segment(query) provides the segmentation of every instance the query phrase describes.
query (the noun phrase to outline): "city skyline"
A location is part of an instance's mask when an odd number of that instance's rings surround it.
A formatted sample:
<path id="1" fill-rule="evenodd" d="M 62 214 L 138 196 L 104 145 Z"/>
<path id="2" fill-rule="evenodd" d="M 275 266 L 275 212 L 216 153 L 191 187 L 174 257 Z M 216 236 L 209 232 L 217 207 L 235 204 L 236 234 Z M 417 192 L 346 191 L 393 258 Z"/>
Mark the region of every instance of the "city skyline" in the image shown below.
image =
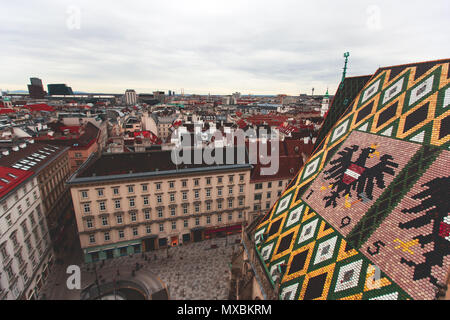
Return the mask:
<path id="1" fill-rule="evenodd" d="M 414 61 L 444 59 L 448 54 L 450 46 L 446 41 L 446 18 L 450 5 L 445 1 L 434 1 L 423 12 L 420 1 L 411 1 L 407 4 L 378 1 L 376 5 L 368 1 L 350 1 L 346 4 L 317 1 L 313 3 L 293 1 L 272 2 L 268 1 L 226 2 L 194 1 L 188 4 L 178 1 L 171 1 L 163 3 L 133 1 L 128 8 L 115 1 L 62 1 L 46 0 L 35 3 L 20 1 L 4 4 L 6 15 L 2 24 L 3 46 L 0 56 L 4 71 L 0 84 L 2 90 L 25 90 L 29 78 L 35 76 L 43 79 L 45 86 L 50 83 L 65 83 L 75 91 L 121 93 L 130 87 L 141 93 L 158 90 L 202 94 L 229 94 L 238 91 L 244 94 L 262 95 L 311 93 L 313 86 L 316 94 L 324 94 L 328 87 L 333 95 L 341 79 L 344 52 L 351 52 L 347 76 L 368 74 L 382 65 L 394 65 Z"/>

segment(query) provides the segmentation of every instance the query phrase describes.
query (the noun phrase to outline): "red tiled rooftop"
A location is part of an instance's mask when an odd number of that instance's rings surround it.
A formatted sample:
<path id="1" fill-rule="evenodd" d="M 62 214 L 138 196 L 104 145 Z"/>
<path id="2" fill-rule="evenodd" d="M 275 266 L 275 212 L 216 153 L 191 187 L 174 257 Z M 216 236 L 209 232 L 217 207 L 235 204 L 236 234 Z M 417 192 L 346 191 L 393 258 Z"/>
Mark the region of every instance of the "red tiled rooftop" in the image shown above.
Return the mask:
<path id="1" fill-rule="evenodd" d="M 12 167 L 17 166 L 21 171 L 25 165 L 25 170 L 32 170 L 36 172 L 50 162 L 53 157 L 61 152 L 64 148 L 54 146 L 47 144 L 33 143 L 35 144 L 27 144 L 25 148 L 21 148 L 19 147 L 17 151 L 11 150 L 8 155 L 3 155 L 0 159 L 0 167 Z"/>
<path id="2" fill-rule="evenodd" d="M 16 112 L 12 109 L 6 108 L 0 108 L 0 114 L 7 114 L 14 113 Z"/>
<path id="3" fill-rule="evenodd" d="M 261 169 L 267 167 L 265 168 L 270 168 L 270 165 L 264 165 L 259 164 L 255 165 L 251 172 L 250 180 L 252 183 L 257 182 L 267 181 L 280 180 L 288 178 L 293 178 L 303 165 L 303 160 L 301 156 L 281 156 L 279 159 L 279 165 L 277 173 L 273 175 L 261 175 Z"/>
<path id="4" fill-rule="evenodd" d="M 34 104 L 32 105 L 24 105 L 26 106 L 23 106 L 31 111 L 54 111 L 56 110 L 52 107 L 46 104 Z"/>
<path id="5" fill-rule="evenodd" d="M 62 131 L 69 130 L 70 133 L 80 133 L 80 131 L 81 127 L 79 126 L 63 126 L 59 127 L 60 128 L 58 129 Z"/>
<path id="6" fill-rule="evenodd" d="M 35 172 L 31 171 L 27 171 L 13 168 L 4 167 L 0 166 L 0 198 L 2 198 L 12 190 L 30 177 Z"/>
<path id="7" fill-rule="evenodd" d="M 302 152 L 308 156 L 312 148 L 312 144 L 304 144 L 303 140 L 295 139 L 286 139 L 283 141 L 278 141 L 279 145 L 279 157 L 286 156 L 302 156 Z M 260 150 L 260 146 L 263 144 L 256 144 L 256 150 L 257 154 L 263 154 L 267 153 L 268 155 L 272 155 L 272 141 L 267 141 L 267 145 L 266 150 Z M 246 146 L 249 150 L 249 141 L 246 141 Z"/>
<path id="8" fill-rule="evenodd" d="M 88 122 L 82 131 L 80 135 L 75 138 L 71 137 L 57 136 L 52 137 L 47 135 L 45 136 L 35 138 L 36 142 L 42 142 L 51 144 L 55 145 L 59 145 L 70 146 L 72 150 L 76 150 L 89 148 L 93 144 L 97 141 L 100 131 L 96 126 L 89 122 Z M 48 124 L 48 126 L 54 130 L 54 128 L 62 128 L 56 124 Z"/>

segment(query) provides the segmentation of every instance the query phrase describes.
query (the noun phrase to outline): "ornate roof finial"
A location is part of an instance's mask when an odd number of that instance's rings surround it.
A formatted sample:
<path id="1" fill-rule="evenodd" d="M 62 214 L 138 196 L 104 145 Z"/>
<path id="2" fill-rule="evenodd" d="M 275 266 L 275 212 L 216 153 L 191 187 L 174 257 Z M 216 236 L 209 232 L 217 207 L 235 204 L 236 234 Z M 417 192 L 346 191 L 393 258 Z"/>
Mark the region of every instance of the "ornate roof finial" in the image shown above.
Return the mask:
<path id="1" fill-rule="evenodd" d="M 345 64 L 343 69 L 343 73 L 340 88 L 341 86 L 341 90 L 342 89 L 344 81 L 346 76 L 347 68 L 348 58 L 350 55 L 350 53 L 349 52 L 345 52 L 344 55 L 345 60 Z"/>

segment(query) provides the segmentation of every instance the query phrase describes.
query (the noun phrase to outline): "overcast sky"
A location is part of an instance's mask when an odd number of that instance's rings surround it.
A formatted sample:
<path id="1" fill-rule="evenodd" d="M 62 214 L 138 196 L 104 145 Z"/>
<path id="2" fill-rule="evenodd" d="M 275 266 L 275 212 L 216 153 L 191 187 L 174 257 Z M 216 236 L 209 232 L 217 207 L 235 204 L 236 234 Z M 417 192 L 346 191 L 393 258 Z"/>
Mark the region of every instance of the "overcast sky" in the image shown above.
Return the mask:
<path id="1" fill-rule="evenodd" d="M 450 57 L 449 29 L 450 0 L 407 1 L 399 0 L 380 1 L 344 0 L 340 1 L 264 0 L 158 0 L 88 0 L 16 0 L 2 2 L 1 8 L 0 89 L 25 90 L 31 76 L 42 78 L 45 86 L 49 83 L 66 83 L 76 91 L 120 93 L 131 87 L 138 92 L 151 92 L 155 90 L 173 90 L 179 93 L 182 87 L 186 93 L 213 94 L 229 94 L 238 91 L 244 94 L 289 94 L 310 93 L 313 86 L 317 94 L 324 93 L 328 86 L 333 94 L 340 81 L 344 61 L 343 52 L 350 51 L 348 76 L 373 74 L 377 67 Z"/>

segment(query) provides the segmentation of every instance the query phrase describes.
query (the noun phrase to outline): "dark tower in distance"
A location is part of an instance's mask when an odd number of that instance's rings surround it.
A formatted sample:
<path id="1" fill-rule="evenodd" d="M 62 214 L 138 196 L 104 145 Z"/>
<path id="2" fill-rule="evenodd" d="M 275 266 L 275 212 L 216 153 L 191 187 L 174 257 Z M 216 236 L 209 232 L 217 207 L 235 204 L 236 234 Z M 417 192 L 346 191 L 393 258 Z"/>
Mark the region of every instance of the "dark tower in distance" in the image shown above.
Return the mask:
<path id="1" fill-rule="evenodd" d="M 35 99 L 42 99 L 45 97 L 46 93 L 44 90 L 42 82 L 42 80 L 38 78 L 30 78 L 31 85 L 30 83 L 28 86 L 28 90 L 30 98 Z"/>
<path id="2" fill-rule="evenodd" d="M 48 94 L 51 95 L 73 95 L 73 92 L 71 87 L 69 87 L 65 84 L 49 84 L 48 87 Z"/>

